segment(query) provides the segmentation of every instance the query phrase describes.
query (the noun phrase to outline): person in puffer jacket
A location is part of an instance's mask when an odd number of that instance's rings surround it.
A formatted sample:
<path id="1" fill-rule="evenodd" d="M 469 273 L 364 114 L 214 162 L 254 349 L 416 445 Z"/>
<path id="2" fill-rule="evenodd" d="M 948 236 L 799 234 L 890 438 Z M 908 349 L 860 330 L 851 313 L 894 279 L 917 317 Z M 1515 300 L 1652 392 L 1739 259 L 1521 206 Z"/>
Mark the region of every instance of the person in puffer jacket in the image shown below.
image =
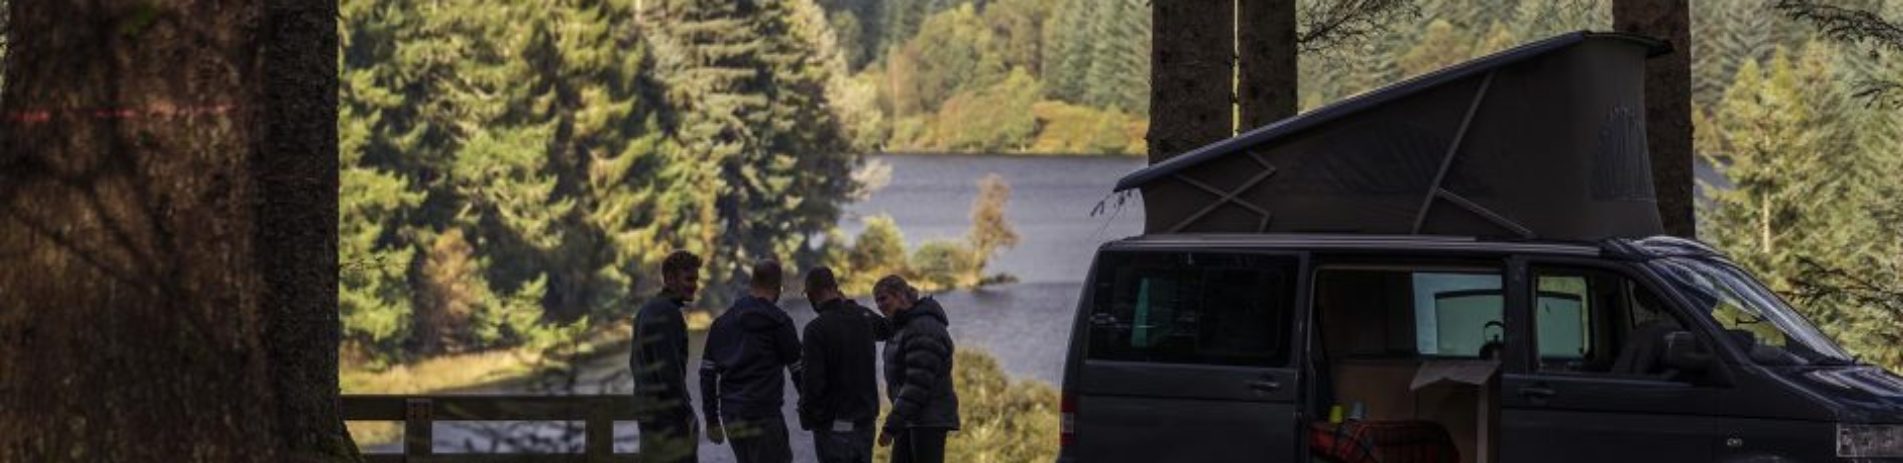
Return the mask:
<path id="1" fill-rule="evenodd" d="M 954 343 L 947 330 L 948 322 L 943 308 L 932 298 L 920 298 L 915 290 L 900 276 L 890 275 L 875 282 L 874 297 L 879 308 L 891 321 L 894 332 L 884 349 L 884 363 L 887 391 L 892 407 L 878 439 L 880 446 L 896 445 L 891 454 L 892 463 L 943 462 L 947 433 L 959 429 L 958 401 L 954 387 L 952 374 Z"/>
<path id="2" fill-rule="evenodd" d="M 703 414 L 709 439 L 716 444 L 728 439 L 738 462 L 790 462 L 792 458 L 788 433 L 782 410 L 787 371 L 791 373 L 796 392 L 800 379 L 801 346 L 792 320 L 777 304 L 782 288 L 782 270 L 778 261 L 766 260 L 754 265 L 748 293 L 714 321 L 707 336 L 700 375 Z"/>

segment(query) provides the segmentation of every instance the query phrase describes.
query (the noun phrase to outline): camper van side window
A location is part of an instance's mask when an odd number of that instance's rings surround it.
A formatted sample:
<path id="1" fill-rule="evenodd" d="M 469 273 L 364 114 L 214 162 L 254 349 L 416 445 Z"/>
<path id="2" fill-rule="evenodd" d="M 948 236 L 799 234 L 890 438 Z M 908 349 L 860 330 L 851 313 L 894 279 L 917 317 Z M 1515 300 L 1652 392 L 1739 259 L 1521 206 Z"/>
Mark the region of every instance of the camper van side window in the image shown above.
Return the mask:
<path id="1" fill-rule="evenodd" d="M 1611 374 L 1638 377 L 1660 377 L 1665 371 L 1658 353 L 1665 334 L 1682 328 L 1677 319 L 1669 314 L 1656 296 L 1643 286 L 1616 272 L 1589 268 L 1535 267 L 1539 298 L 1533 317 L 1537 328 L 1535 334 L 1542 371 L 1561 373 Z"/>
<path id="2" fill-rule="evenodd" d="M 1297 261 L 1291 257 L 1247 254 L 1146 252 L 1105 255 L 1096 277 L 1087 358 L 1100 360 L 1246 366 L 1287 366 L 1290 322 L 1295 296 L 1294 278 Z"/>

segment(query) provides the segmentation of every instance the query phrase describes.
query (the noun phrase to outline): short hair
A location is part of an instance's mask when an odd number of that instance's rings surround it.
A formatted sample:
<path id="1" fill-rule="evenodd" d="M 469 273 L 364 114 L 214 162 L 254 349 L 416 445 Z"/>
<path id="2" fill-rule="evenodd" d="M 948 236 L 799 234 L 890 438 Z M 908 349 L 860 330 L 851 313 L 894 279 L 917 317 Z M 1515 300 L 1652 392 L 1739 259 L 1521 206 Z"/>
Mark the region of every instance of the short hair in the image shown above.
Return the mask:
<path id="1" fill-rule="evenodd" d="M 751 286 L 756 289 L 781 289 L 783 281 L 783 271 L 779 261 L 772 259 L 768 259 L 757 262 L 753 267 L 750 282 Z"/>
<path id="2" fill-rule="evenodd" d="M 914 302 L 918 299 L 917 290 L 907 283 L 905 279 L 898 275 L 894 274 L 883 277 L 876 282 L 874 288 L 875 295 L 882 293 L 898 295 L 902 297 L 908 302 Z"/>
<path id="3" fill-rule="evenodd" d="M 676 250 L 669 254 L 663 261 L 661 267 L 663 278 L 667 278 L 683 273 L 697 273 L 703 262 L 699 256 L 686 250 Z"/>
<path id="4" fill-rule="evenodd" d="M 816 266 L 808 271 L 805 280 L 805 287 L 807 291 L 838 290 L 838 285 L 835 274 L 829 267 L 823 266 Z"/>

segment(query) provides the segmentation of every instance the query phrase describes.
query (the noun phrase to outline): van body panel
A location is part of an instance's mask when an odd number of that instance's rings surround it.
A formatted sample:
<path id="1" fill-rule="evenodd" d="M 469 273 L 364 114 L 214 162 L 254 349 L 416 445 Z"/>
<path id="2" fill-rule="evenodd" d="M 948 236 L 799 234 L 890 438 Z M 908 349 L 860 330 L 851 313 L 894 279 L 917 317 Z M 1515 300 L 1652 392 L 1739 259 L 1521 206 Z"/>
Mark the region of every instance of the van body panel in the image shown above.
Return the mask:
<path id="1" fill-rule="evenodd" d="M 1619 461 L 1697 462 L 1710 460 L 1716 422 L 1706 417 L 1645 413 L 1587 411 L 1556 409 L 1502 407 L 1499 448 L 1502 462 L 1520 462 L 1591 463 Z M 1503 390 L 1503 395 L 1511 395 L 1510 390 Z"/>
<path id="2" fill-rule="evenodd" d="M 1836 426 L 1835 422 L 1737 417 L 1715 417 L 1715 424 L 1719 437 L 1712 442 L 1713 461 L 1724 462 L 1809 462 L 1836 460 Z"/>
<path id="3" fill-rule="evenodd" d="M 1076 388 L 1077 392 L 1090 395 L 1172 398 L 1248 402 L 1295 402 L 1297 374 L 1293 368 L 1268 368 L 1151 364 L 1132 362 L 1088 361 L 1081 375 L 1083 387 Z"/>
<path id="4" fill-rule="evenodd" d="M 1710 391 L 1687 384 L 1662 381 L 1631 381 L 1530 374 L 1503 374 L 1501 392 L 1500 451 L 1504 461 L 1599 462 L 1638 458 L 1649 461 L 1709 461 L 1712 442 L 1718 440 L 1717 420 L 1711 417 Z"/>
<path id="5" fill-rule="evenodd" d="M 1066 393 L 1074 402 L 1075 442 L 1064 451 L 1064 458 L 1081 461 L 1257 461 L 1298 457 L 1300 362 L 1299 310 L 1305 306 L 1304 254 L 1266 251 L 1187 250 L 1162 247 L 1099 252 L 1080 301 L 1065 378 Z M 1267 364 L 1226 357 L 1203 358 L 1171 350 L 1169 360 L 1131 361 L 1111 358 L 1144 354 L 1136 345 L 1163 345 L 1165 322 L 1154 318 L 1167 316 L 1177 324 L 1170 332 L 1200 329 L 1193 352 L 1207 351 L 1210 341 L 1236 339 L 1235 326 L 1210 326 L 1230 308 L 1206 302 L 1216 293 L 1272 294 L 1282 319 L 1261 335 L 1282 339 L 1272 344 L 1287 354 Z M 1193 290 L 1153 282 L 1152 272 L 1161 279 L 1229 268 L 1265 271 L 1265 280 L 1283 288 L 1208 284 Z M 1202 303 L 1186 302 L 1179 307 L 1153 307 L 1146 321 L 1128 313 L 1132 307 L 1099 310 L 1097 304 L 1114 302 L 1107 298 L 1154 297 L 1159 293 L 1174 294 L 1176 298 L 1203 293 Z M 1140 292 L 1113 286 L 1106 278 L 1146 285 Z M 1158 272 L 1108 268 L 1115 265 L 1167 268 Z M 1115 334 L 1095 341 L 1113 355 L 1092 354 L 1093 336 L 1103 336 Z M 1173 268 L 1167 263 L 1181 257 L 1182 265 Z M 1249 263 L 1272 266 L 1268 269 L 1250 268 Z"/>
<path id="6" fill-rule="evenodd" d="M 1434 259 L 1504 260 L 1506 343 L 1498 389 L 1497 461 L 1714 461 L 1835 461 L 1838 424 L 1903 424 L 1903 378 L 1873 366 L 1827 363 L 1783 367 L 1754 361 L 1742 347 L 1724 342 L 1726 331 L 1712 315 L 1692 308 L 1701 307 L 1646 259 L 1712 252 L 1689 244 L 1681 255 L 1643 242 L 1615 240 L 1596 247 L 1562 242 L 1494 242 L 1445 237 L 1291 235 L 1158 235 L 1117 241 L 1102 246 L 1079 303 L 1063 385 L 1067 399 L 1075 402 L 1074 439 L 1061 453 L 1062 461 L 1305 461 L 1305 422 L 1320 419 L 1316 379 L 1299 373 L 1319 368 L 1308 344 L 1318 340 L 1306 324 L 1315 317 L 1312 286 L 1319 261 L 1407 267 Z M 1091 316 L 1107 254 L 1178 253 L 1281 255 L 1298 258 L 1295 316 L 1286 335 L 1296 341 L 1285 366 L 1225 365 L 1090 359 L 1086 348 L 1094 324 Z M 1545 365 L 1537 348 L 1539 327 L 1533 309 L 1545 290 L 1537 288 L 1541 268 L 1608 272 L 1652 292 L 1664 307 L 1682 319 L 1683 328 L 1708 344 L 1713 360 L 1701 373 L 1663 377 L 1592 373 Z"/>
<path id="7" fill-rule="evenodd" d="M 1282 369 L 1253 371 L 1211 370 L 1200 372 L 1188 370 L 1157 371 L 1147 375 L 1134 370 L 1101 374 L 1086 374 L 1087 381 L 1148 376 L 1119 391 L 1132 394 L 1109 394 L 1087 388 L 1076 389 L 1079 457 L 1086 461 L 1260 461 L 1266 456 L 1294 457 L 1297 419 L 1293 369 Z M 1267 379 L 1281 384 L 1278 390 L 1264 393 L 1246 384 Z"/>

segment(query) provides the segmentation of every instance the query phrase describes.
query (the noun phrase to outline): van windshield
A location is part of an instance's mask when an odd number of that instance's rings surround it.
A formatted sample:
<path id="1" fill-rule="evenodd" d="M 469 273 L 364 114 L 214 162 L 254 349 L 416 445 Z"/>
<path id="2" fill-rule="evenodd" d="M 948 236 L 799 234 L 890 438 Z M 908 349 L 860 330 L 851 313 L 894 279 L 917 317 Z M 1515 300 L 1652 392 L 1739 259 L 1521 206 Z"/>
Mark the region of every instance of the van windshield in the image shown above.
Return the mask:
<path id="1" fill-rule="evenodd" d="M 1693 303 L 1695 309 L 1706 312 L 1726 330 L 1729 339 L 1745 350 L 1753 361 L 1768 365 L 1837 365 L 1854 363 L 1851 357 L 1831 339 L 1745 272 L 1734 265 L 1715 258 L 1678 256 L 1655 259 L 1648 263 L 1662 274 Z"/>

